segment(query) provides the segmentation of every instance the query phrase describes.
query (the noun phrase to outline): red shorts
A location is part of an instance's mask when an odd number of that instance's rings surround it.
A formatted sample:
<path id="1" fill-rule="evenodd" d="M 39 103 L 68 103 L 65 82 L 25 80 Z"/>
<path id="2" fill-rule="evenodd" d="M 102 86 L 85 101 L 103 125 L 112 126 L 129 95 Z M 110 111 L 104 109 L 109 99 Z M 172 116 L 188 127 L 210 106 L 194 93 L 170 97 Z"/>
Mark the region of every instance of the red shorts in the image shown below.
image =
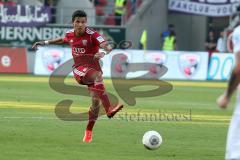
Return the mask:
<path id="1" fill-rule="evenodd" d="M 73 71 L 74 77 L 79 84 L 87 85 L 91 85 L 95 83 L 95 80 L 98 75 L 102 75 L 100 74 L 102 73 L 94 69 L 89 67 L 79 66 L 80 67 L 73 68 Z"/>

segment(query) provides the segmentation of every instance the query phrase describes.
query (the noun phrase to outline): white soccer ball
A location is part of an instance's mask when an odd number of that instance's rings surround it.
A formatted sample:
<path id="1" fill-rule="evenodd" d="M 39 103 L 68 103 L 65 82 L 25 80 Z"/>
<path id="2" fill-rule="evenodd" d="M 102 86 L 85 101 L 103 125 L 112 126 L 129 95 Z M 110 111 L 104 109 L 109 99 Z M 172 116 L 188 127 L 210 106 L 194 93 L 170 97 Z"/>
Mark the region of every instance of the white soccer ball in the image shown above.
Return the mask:
<path id="1" fill-rule="evenodd" d="M 162 138 L 160 134 L 158 132 L 154 131 L 147 131 L 144 135 L 142 139 L 142 142 L 145 147 L 146 148 L 150 150 L 154 150 L 158 148 L 159 148 L 162 143 Z"/>

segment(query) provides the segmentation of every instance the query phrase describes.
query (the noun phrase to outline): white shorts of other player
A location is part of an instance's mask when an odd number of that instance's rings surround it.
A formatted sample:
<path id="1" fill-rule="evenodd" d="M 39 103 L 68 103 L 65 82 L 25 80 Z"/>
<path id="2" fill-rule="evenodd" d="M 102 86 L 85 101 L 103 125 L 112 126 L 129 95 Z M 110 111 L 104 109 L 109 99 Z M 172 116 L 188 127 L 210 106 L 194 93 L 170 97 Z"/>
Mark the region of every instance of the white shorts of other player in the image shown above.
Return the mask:
<path id="1" fill-rule="evenodd" d="M 237 98 L 236 106 L 233 113 L 229 128 L 228 133 L 227 139 L 226 152 L 225 159 L 228 160 L 240 160 L 240 89 L 238 89 Z"/>

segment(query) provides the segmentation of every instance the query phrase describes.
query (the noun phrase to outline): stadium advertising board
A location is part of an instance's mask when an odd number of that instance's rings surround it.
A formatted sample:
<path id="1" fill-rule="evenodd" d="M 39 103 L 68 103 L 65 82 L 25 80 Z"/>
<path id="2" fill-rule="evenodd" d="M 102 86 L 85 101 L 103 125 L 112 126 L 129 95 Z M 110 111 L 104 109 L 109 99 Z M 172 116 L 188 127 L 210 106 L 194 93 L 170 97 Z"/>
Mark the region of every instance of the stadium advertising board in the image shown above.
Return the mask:
<path id="1" fill-rule="evenodd" d="M 155 79 L 171 79 L 188 80 L 186 79 L 195 80 L 206 80 L 207 74 L 208 58 L 208 54 L 204 52 L 172 52 L 150 51 L 145 52 L 141 50 L 115 50 L 111 52 L 111 54 L 107 55 L 101 60 L 103 73 L 103 77 L 111 77 L 132 78 Z M 71 50 L 68 48 L 49 48 L 41 47 L 37 53 L 34 73 L 42 75 L 50 75 L 54 69 L 68 60 L 71 59 Z"/>
<path id="2" fill-rule="evenodd" d="M 26 49 L 24 48 L 6 48 L 0 47 L 0 72 L 3 73 L 27 73 L 27 64 L 26 53 Z"/>
<path id="3" fill-rule="evenodd" d="M 180 0 L 169 0 L 168 8 L 170 11 L 174 11 L 186 13 L 201 15 L 207 16 L 218 17 L 230 16 L 234 13 L 236 12 L 236 8 L 239 4 L 239 0 L 194 0 L 190 1 Z"/>
<path id="4" fill-rule="evenodd" d="M 62 64 L 68 60 L 72 58 L 71 51 L 71 49 L 70 48 L 58 47 L 39 47 L 38 52 L 37 50 L 35 61 L 34 74 L 39 75 L 49 75 L 57 68 Z"/>
<path id="5" fill-rule="evenodd" d="M 230 76 L 232 69 L 234 65 L 234 55 L 229 53 L 224 54 L 214 53 L 211 58 L 209 70 L 207 78 L 209 79 L 207 80 L 228 80 L 228 79 Z"/>
<path id="6" fill-rule="evenodd" d="M 16 46 L 26 47 L 30 48 L 34 42 L 41 40 L 44 40 L 51 39 L 59 37 L 63 37 L 66 31 L 72 28 L 71 26 L 58 26 L 48 25 L 50 26 L 40 27 L 22 27 L 14 26 L 16 27 L 6 26 L 1 26 L 0 29 L 0 43 L 5 45 Z M 123 40 L 125 40 L 125 28 L 117 27 L 91 27 L 96 30 L 101 34 L 108 40 L 110 41 L 114 41 L 115 43 L 119 43 Z"/>
<path id="7" fill-rule="evenodd" d="M 207 75 L 208 57 L 206 52 L 171 52 L 153 51 L 131 50 L 115 50 L 109 55 L 103 59 L 103 68 L 105 76 L 106 77 L 117 75 L 118 77 L 122 77 L 121 74 L 125 75 L 124 72 L 127 72 L 127 78 L 134 78 L 139 77 L 149 79 L 156 79 L 154 78 L 163 79 L 174 79 L 185 80 L 189 79 L 194 80 L 206 80 Z M 117 61 L 116 59 L 116 64 L 112 64 L 111 67 L 109 62 L 113 61 L 112 57 L 117 54 L 122 54 Z M 113 68 L 111 69 L 118 73 L 111 73 L 112 75 L 108 74 L 111 72 L 107 68 Z M 146 67 L 140 67 L 139 70 L 134 68 L 138 68 L 139 62 Z M 167 69 L 167 71 L 163 70 L 162 66 L 165 66 Z M 147 73 L 151 73 L 146 77 L 142 76 Z"/>
<path id="8" fill-rule="evenodd" d="M 8 5 L 0 5 L 0 26 L 13 26 L 11 27 L 20 26 L 29 26 L 27 27 L 40 26 L 45 25 L 50 22 L 52 17 L 51 14 L 50 7 L 44 6 L 34 6 L 24 5 L 26 6 L 20 5 L 16 5 L 12 6 Z"/>
<path id="9" fill-rule="evenodd" d="M 206 80 L 208 65 L 208 54 L 205 52 L 167 52 L 168 59 L 166 62 L 166 67 L 169 69 L 165 76 L 163 76 L 163 78 L 170 79 L 189 80 Z"/>

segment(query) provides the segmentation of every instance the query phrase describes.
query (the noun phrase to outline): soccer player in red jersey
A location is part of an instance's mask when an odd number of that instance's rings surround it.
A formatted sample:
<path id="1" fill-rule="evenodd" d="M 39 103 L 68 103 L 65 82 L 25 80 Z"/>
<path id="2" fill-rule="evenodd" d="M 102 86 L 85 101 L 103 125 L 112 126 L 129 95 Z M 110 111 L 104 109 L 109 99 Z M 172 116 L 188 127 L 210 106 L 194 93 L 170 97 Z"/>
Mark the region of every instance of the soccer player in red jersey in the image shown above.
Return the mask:
<path id="1" fill-rule="evenodd" d="M 89 110 L 89 118 L 84 137 L 82 142 L 92 142 L 92 130 L 95 123 L 98 117 L 99 112 L 100 102 L 101 102 L 103 106 L 108 117 L 111 118 L 120 110 L 123 108 L 123 105 L 119 104 L 115 106 L 111 106 L 109 98 L 105 91 L 105 88 L 103 83 L 102 72 L 99 62 L 99 59 L 103 57 L 107 54 L 111 52 L 112 48 L 104 39 L 99 33 L 87 27 L 87 16 L 85 12 L 80 10 L 78 10 L 73 13 L 72 18 L 73 29 L 66 32 L 65 37 L 57 38 L 55 39 L 36 42 L 33 46 L 36 50 L 39 45 L 58 44 L 62 44 L 67 43 L 71 46 L 72 50 L 72 55 L 74 60 L 73 71 L 75 79 L 78 83 L 83 85 L 87 85 L 92 99 L 92 104 Z M 103 51 L 99 52 L 99 48 L 103 48 Z"/>

